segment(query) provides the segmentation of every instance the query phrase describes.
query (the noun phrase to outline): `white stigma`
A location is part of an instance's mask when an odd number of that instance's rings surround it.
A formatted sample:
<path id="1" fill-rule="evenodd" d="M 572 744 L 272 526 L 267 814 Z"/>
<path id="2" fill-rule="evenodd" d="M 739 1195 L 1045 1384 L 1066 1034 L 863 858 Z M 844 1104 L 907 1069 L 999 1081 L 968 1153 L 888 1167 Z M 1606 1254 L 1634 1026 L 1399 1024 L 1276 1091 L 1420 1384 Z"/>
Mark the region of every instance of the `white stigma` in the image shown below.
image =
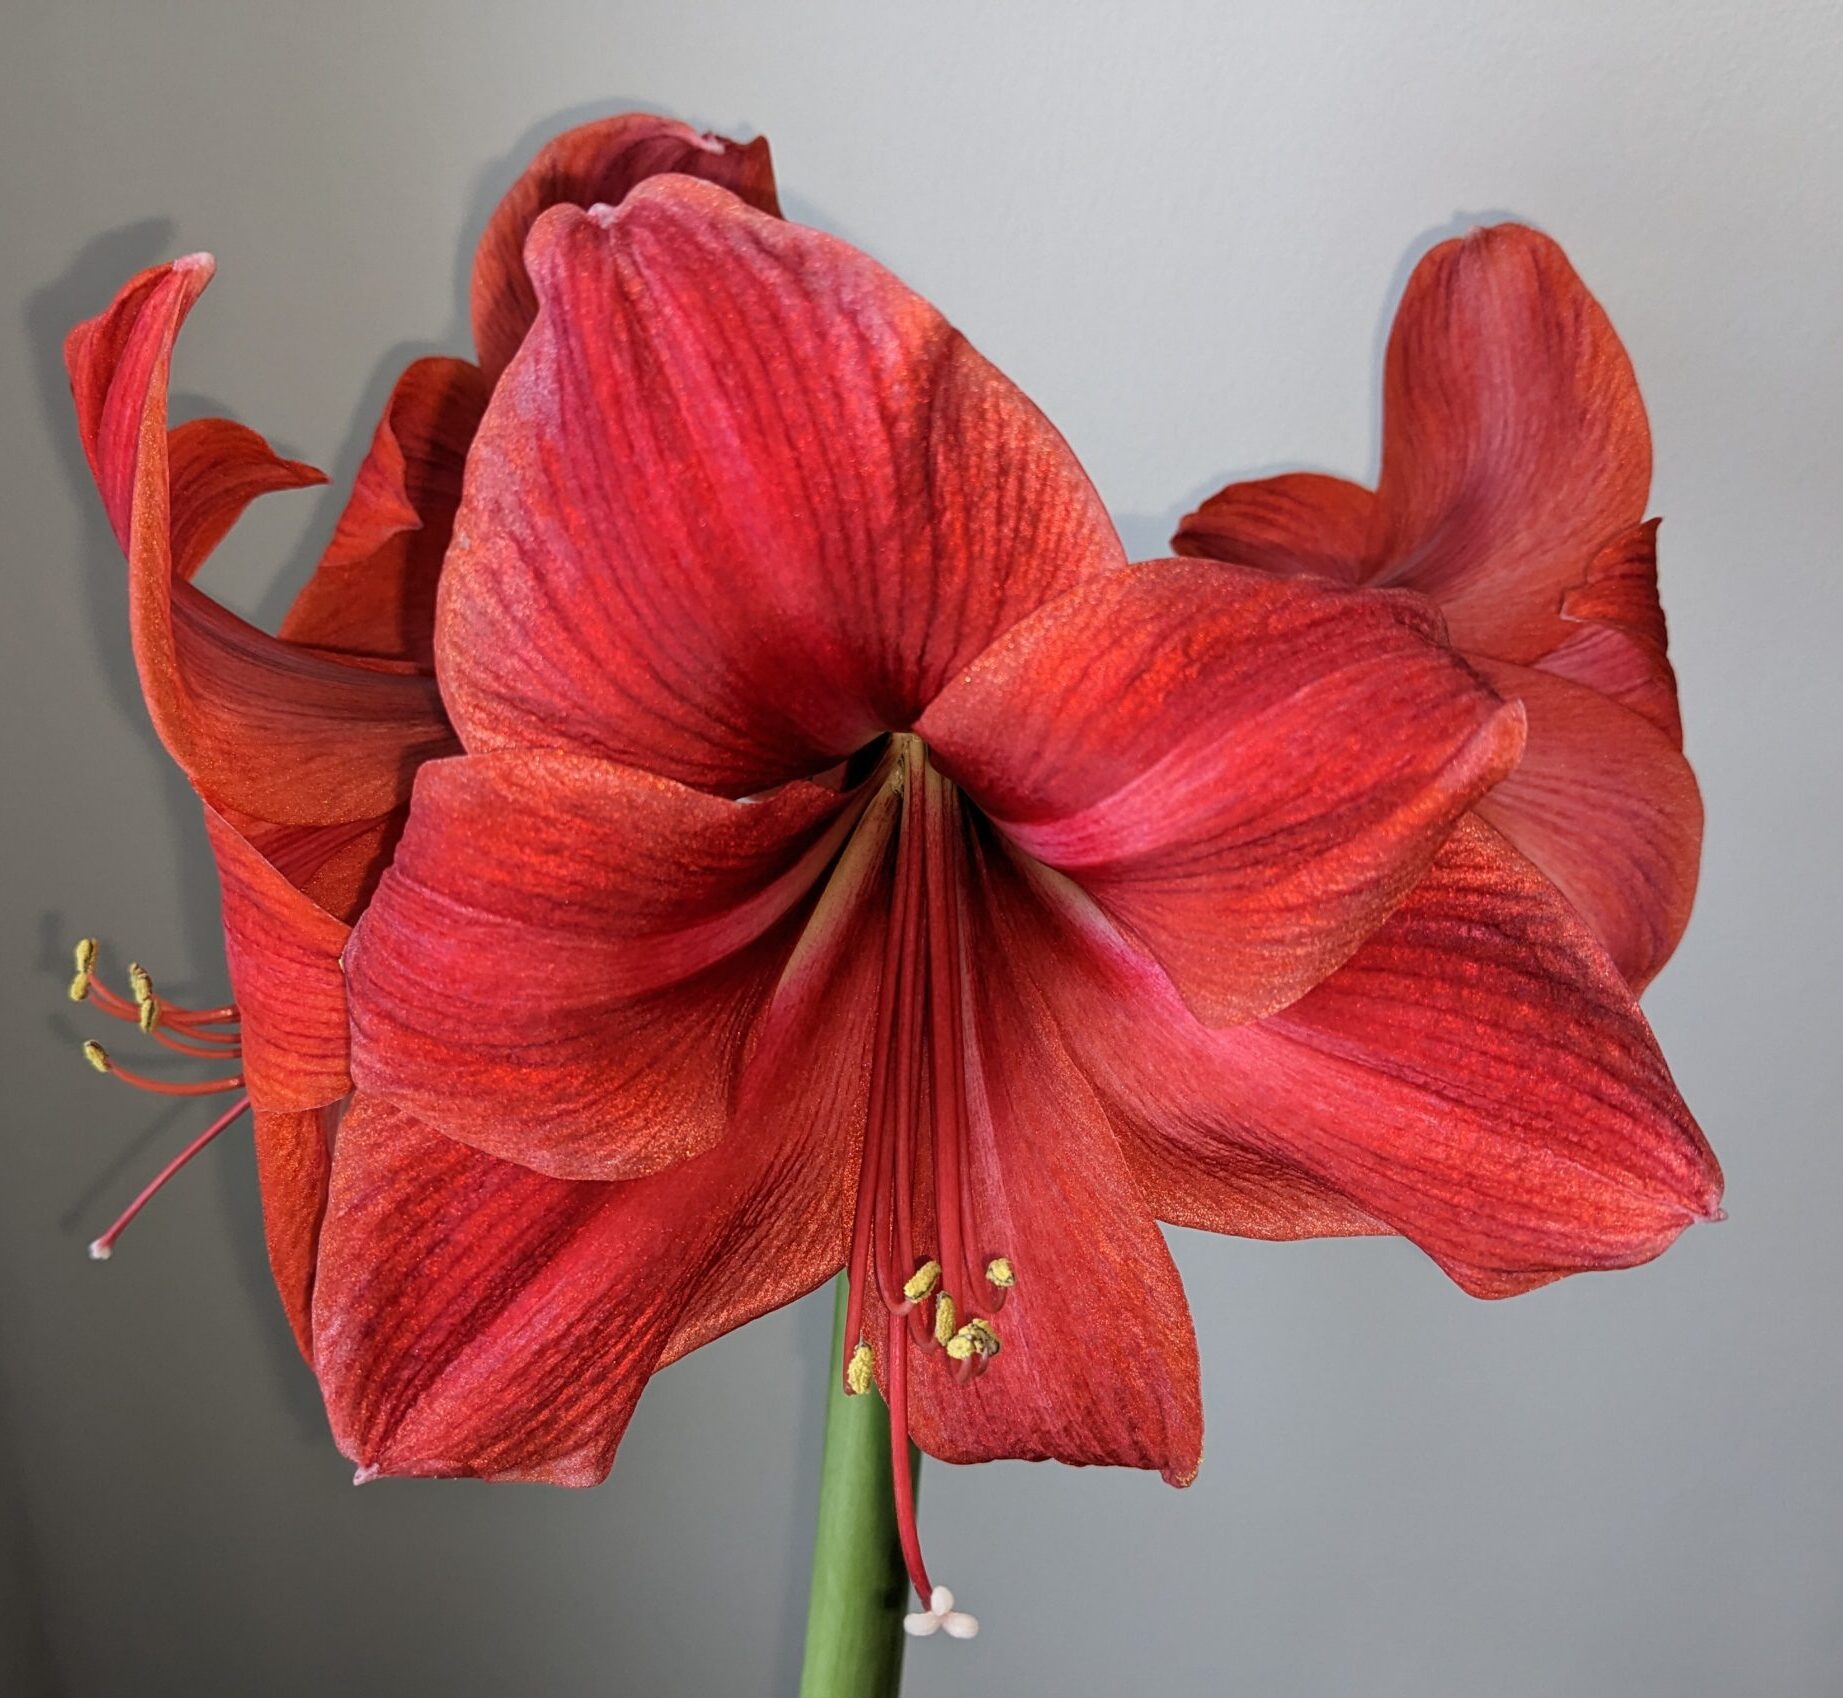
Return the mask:
<path id="1" fill-rule="evenodd" d="M 88 1252 L 90 1259 L 98 1261 L 107 1261 L 112 1255 L 112 1246 L 100 1238 L 88 1244 Z"/>
<path id="2" fill-rule="evenodd" d="M 904 1631 L 912 1637 L 926 1637 L 943 1630 L 951 1637 L 964 1640 L 976 1637 L 980 1625 L 972 1614 L 954 1609 L 954 1596 L 945 1586 L 936 1586 L 931 1593 L 929 1610 L 907 1614 L 904 1619 Z"/>

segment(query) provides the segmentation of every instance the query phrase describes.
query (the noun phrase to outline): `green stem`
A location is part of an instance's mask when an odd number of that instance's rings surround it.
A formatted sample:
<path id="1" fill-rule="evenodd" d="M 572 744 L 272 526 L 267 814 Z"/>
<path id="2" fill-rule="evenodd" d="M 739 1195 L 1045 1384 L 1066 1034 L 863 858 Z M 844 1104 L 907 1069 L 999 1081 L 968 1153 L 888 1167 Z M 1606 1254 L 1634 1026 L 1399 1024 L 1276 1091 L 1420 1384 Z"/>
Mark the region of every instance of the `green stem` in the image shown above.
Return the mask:
<path id="1" fill-rule="evenodd" d="M 891 1467 L 891 1441 L 887 1408 L 874 1390 L 858 1396 L 846 1395 L 841 1380 L 848 1286 L 841 1276 L 836 1294 L 833 1345 L 827 1368 L 830 1386 L 800 1698 L 894 1698 L 899 1690 L 905 1637 L 901 1620 L 909 1607 L 908 1582 L 898 1539 Z M 920 1454 L 911 1444 L 909 1458 L 912 1480 L 919 1476 Z"/>

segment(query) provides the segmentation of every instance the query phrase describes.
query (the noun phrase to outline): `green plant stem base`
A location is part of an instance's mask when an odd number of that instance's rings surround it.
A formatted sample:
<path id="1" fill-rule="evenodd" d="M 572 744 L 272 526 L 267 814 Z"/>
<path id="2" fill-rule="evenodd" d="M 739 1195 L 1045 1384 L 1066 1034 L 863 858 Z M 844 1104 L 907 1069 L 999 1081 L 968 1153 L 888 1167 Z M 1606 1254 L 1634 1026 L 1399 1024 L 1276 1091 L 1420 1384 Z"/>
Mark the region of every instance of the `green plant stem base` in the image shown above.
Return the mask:
<path id="1" fill-rule="evenodd" d="M 832 1351 L 826 1367 L 830 1383 L 800 1698 L 893 1698 L 899 1691 L 905 1638 L 901 1620 L 911 1606 L 895 1514 L 888 1410 L 875 1389 L 859 1396 L 846 1395 L 841 1380 L 848 1287 L 842 1276 L 837 1287 Z M 911 1479 L 919 1479 L 920 1452 L 909 1446 Z"/>

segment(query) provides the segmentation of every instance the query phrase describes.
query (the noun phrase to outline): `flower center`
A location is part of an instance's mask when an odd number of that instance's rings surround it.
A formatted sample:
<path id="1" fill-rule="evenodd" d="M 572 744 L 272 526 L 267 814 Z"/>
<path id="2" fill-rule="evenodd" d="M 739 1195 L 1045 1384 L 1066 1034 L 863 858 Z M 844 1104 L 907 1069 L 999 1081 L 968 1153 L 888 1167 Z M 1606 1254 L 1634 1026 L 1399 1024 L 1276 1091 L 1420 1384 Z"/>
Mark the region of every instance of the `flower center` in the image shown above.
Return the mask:
<path id="1" fill-rule="evenodd" d="M 895 739 L 892 779 L 901 794 L 891 909 L 880 983 L 866 1126 L 850 1261 L 844 1378 L 849 1393 L 867 1391 L 879 1357 L 890 1414 L 893 1472 L 902 1547 L 911 1582 L 930 1610 L 907 1621 L 912 1633 L 930 1633 L 947 1619 L 921 1557 L 909 1467 L 907 1389 L 910 1351 L 941 1352 L 962 1386 L 983 1374 L 1001 1347 L 991 1320 L 1017 1278 L 1003 1247 L 984 1241 L 976 1208 L 971 1171 L 964 918 L 960 901 L 966 875 L 969 819 L 958 790 L 931 765 L 920 739 L 906 734 Z M 866 1307 L 873 1292 L 883 1311 L 879 1340 L 868 1337 Z M 956 1611 L 950 1631 L 967 1637 L 977 1624 Z"/>
<path id="2" fill-rule="evenodd" d="M 233 1065 L 242 1059 L 236 1007 L 189 1009 L 158 995 L 148 974 L 136 963 L 128 967 L 132 1000 L 110 989 L 95 973 L 97 943 L 85 938 L 75 947 L 75 972 L 68 989 L 71 1001 L 85 1001 L 110 1018 L 133 1023 L 162 1047 L 179 1055 Z M 82 1045 L 85 1057 L 96 1070 L 138 1089 L 162 1095 L 199 1096 L 239 1093 L 235 1102 L 170 1160 L 88 1250 L 94 1260 L 108 1260 L 119 1235 L 176 1173 L 250 1108 L 241 1073 L 202 1081 L 176 1081 L 149 1077 L 120 1067 L 100 1043 L 90 1040 Z"/>

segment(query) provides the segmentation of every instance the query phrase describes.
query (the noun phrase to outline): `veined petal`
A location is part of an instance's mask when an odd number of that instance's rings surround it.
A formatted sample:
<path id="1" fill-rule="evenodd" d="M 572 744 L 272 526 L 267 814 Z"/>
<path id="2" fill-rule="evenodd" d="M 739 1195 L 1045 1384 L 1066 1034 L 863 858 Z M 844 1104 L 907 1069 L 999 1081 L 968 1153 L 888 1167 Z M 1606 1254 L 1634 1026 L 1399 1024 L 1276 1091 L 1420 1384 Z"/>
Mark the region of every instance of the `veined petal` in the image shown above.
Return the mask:
<path id="1" fill-rule="evenodd" d="M 537 295 L 524 264 L 524 247 L 533 222 L 552 205 L 618 205 L 641 181 L 665 173 L 687 174 L 718 184 L 766 214 L 780 216 L 767 138 L 738 143 L 654 114 L 631 113 L 583 124 L 547 142 L 494 210 L 477 249 L 471 285 L 471 312 L 480 365 L 494 383 L 516 352 L 538 312 Z"/>
<path id="2" fill-rule="evenodd" d="M 308 1110 L 333 1102 L 350 1092 L 346 996 L 339 960 L 350 930 L 295 886 L 227 817 L 207 806 L 204 819 L 219 872 L 227 965 L 241 1020 L 242 1068 L 256 1111 Z"/>
<path id="3" fill-rule="evenodd" d="M 254 1115 L 254 1138 L 267 1250 L 273 1278 L 300 1350 L 312 1364 L 311 1304 L 320 1227 L 326 1208 L 337 1105 L 299 1111 L 257 1111 Z"/>
<path id="4" fill-rule="evenodd" d="M 1006 892 L 982 864 L 1006 851 L 987 842 L 970 884 L 968 972 L 962 990 L 969 1019 L 969 1193 L 975 1201 L 980 1257 L 1004 1253 L 1018 1280 L 994 1321 L 1003 1352 L 972 1384 L 960 1385 L 940 1351 L 910 1352 L 908 1396 L 911 1435 L 927 1453 L 953 1463 L 1020 1458 L 1158 1469 L 1172 1484 L 1188 1485 L 1201 1462 L 1202 1416 L 1194 1331 L 1178 1272 L 1097 1097 L 1058 1031 L 1052 1006 L 1014 955 Z"/>
<path id="5" fill-rule="evenodd" d="M 1035 615 L 971 664 L 925 713 L 918 727 L 942 766 L 1025 853 L 1072 876 L 1166 970 L 1202 1019 L 1217 1025 L 1249 1019 L 1286 1005 L 1348 957 L 1420 877 L 1456 820 L 1514 764 L 1522 744 L 1521 710 L 1503 705 L 1450 651 L 1426 639 L 1412 604 L 1212 562 L 1168 561 L 1137 566 L 1087 583 Z"/>
<path id="6" fill-rule="evenodd" d="M 343 652 L 410 661 L 432 670 L 436 589 L 459 501 L 466 457 L 490 392 L 482 372 L 468 361 L 429 356 L 412 362 L 398 379 L 327 550 L 281 626 L 281 636 L 289 641 Z"/>
<path id="7" fill-rule="evenodd" d="M 1589 686 L 1649 719 L 1680 749 L 1682 733 L 1675 674 L 1668 657 L 1666 620 L 1658 594 L 1656 554 L 1657 520 L 1653 519 L 1615 538 L 1591 561 L 1586 578 L 1563 597 L 1562 615 L 1576 627 L 1559 645 L 1534 662 L 1541 669 Z"/>
<path id="8" fill-rule="evenodd" d="M 1060 942 L 1036 947 L 1064 1037 L 1120 1128 L 1162 1219 L 1219 1230 L 1244 1230 L 1250 1153 L 1262 1169 L 1290 1169 L 1309 1183 L 1297 1228 L 1350 1233 L 1385 1225 L 1413 1239 L 1474 1294 L 1499 1297 L 1581 1270 L 1632 1265 L 1658 1255 L 1688 1224 L 1717 1214 L 1721 1176 L 1621 975 L 1560 893 L 1486 825 L 1466 820 L 1443 848 L 1431 873 L 1347 965 L 1287 1011 L 1253 1024 L 1211 1033 L 1193 1021 L 1167 984 L 1074 893 L 1037 874 L 1038 899 Z"/>
<path id="9" fill-rule="evenodd" d="M 1375 492 L 1344 479 L 1315 473 L 1292 473 L 1228 485 L 1186 518 L 1171 542 L 1174 554 L 1238 563 L 1286 576 L 1310 575 L 1352 585 L 1363 580 L 1369 533 L 1375 517 Z"/>
<path id="10" fill-rule="evenodd" d="M 856 1154 L 847 1121 L 791 1114 L 648 1178 L 616 1183 L 555 1179 L 440 1136 L 398 1109 L 360 1093 L 340 1130 L 314 1300 L 315 1363 L 337 1443 L 361 1468 L 388 1474 L 473 1476 L 587 1486 L 605 1477 L 636 1401 L 662 1359 L 819 1284 L 839 1267 Z"/>
<path id="11" fill-rule="evenodd" d="M 1441 244 L 1416 265 L 1398 309 L 1387 352 L 1382 466 L 1369 554 L 1371 580 L 1412 586 L 1439 602 L 1459 648 L 1528 664 L 1568 636 L 1561 605 L 1599 550 L 1642 520 L 1652 465 L 1648 424 L 1630 362 L 1606 315 L 1554 241 L 1531 229 L 1507 223 Z"/>
<path id="12" fill-rule="evenodd" d="M 555 208 L 536 224 L 526 251 L 542 314 L 487 410 L 447 566 L 436 644 L 451 709 L 469 747 L 572 748 L 721 792 L 745 795 L 828 766 L 883 730 L 905 728 L 964 664 L 1050 595 L 1123 559 L 1105 511 L 1066 446 L 1036 410 L 927 305 L 869 259 L 834 238 L 760 215 L 714 186 L 678 176 L 649 180 L 616 211 Z"/>
<path id="13" fill-rule="evenodd" d="M 628 1179 L 698 1152 L 725 1133 L 746 1042 L 794 942 L 781 922 L 807 900 L 866 798 L 796 782 L 753 802 L 735 802 L 586 757 L 529 751 L 432 763 L 419 778 L 407 831 L 348 952 L 357 1075 L 365 1091 L 388 1099 L 447 1135 L 554 1176 Z"/>
<path id="14" fill-rule="evenodd" d="M 1651 722 L 1587 685 L 1533 669 L 1481 661 L 1479 670 L 1506 699 L 1521 701 L 1530 719 L 1527 751 L 1515 771 L 1478 804 L 1478 813 L 1558 885 L 1606 947 L 1636 993 L 1643 989 L 1668 959 L 1687 925 L 1698 877 L 1704 811 L 1694 775 L 1672 739 Z"/>
<path id="15" fill-rule="evenodd" d="M 167 391 L 172 348 L 182 321 L 212 274 L 208 256 L 194 256 L 131 279 L 108 311 L 73 330 L 65 346 L 81 434 L 104 504 L 129 562 L 131 630 L 142 686 L 157 732 L 196 788 L 211 804 L 284 824 L 323 824 L 382 815 L 404 798 L 417 761 L 452 744 L 433 679 L 371 665 L 351 665 L 263 634 L 203 594 L 186 577 L 254 492 L 304 481 L 307 470 L 274 459 L 251 433 L 224 421 L 202 421 L 167 431 Z"/>

